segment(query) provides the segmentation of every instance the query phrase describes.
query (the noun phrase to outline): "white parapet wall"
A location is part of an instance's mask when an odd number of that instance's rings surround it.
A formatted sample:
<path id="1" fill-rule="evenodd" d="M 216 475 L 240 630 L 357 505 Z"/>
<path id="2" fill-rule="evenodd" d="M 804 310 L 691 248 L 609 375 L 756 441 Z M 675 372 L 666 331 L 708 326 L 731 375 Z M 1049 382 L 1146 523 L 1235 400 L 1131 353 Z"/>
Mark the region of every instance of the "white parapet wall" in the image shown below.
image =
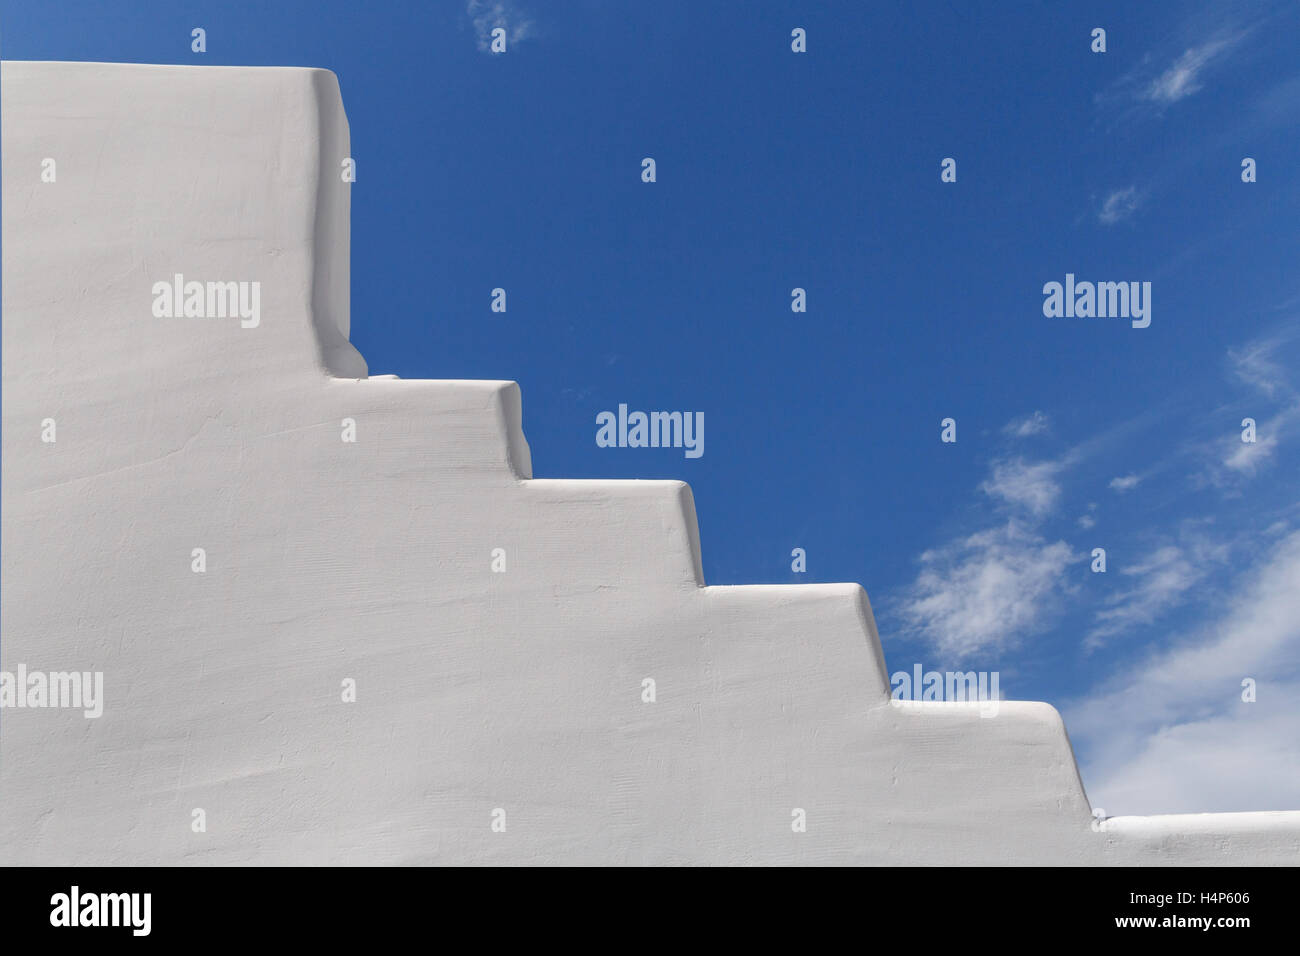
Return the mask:
<path id="1" fill-rule="evenodd" d="M 1060 714 L 1046 703 L 1005 702 L 989 717 L 975 704 L 894 704 L 867 594 L 857 585 L 705 587 L 692 493 L 683 482 L 534 479 L 514 382 L 373 380 L 349 340 L 349 188 L 338 172 L 349 151 L 348 124 L 334 75 L 322 70 L 9 62 L 3 63 L 3 515 L 0 666 L 28 704 L 35 674 L 102 674 L 99 717 L 73 705 L 0 709 L 0 861 L 10 864 L 597 864 L 1235 864 L 1300 862 L 1300 812 L 1093 819 Z M 55 677 L 45 703 L 92 688 Z M 190 281 L 204 289 L 186 318 Z M 180 277 L 181 301 L 158 289 Z"/>

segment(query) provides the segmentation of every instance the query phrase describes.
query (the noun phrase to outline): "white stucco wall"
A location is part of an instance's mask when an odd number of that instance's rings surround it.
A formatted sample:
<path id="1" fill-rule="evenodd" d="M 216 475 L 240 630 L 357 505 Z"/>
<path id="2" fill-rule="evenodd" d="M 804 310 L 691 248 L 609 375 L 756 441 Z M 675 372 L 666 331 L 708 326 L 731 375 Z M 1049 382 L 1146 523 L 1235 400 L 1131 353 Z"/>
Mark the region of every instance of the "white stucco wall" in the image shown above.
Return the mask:
<path id="1" fill-rule="evenodd" d="M 1004 703 L 991 719 L 972 706 L 892 704 L 871 608 L 860 585 L 705 587 L 691 490 L 682 482 L 533 479 L 513 382 L 366 380 L 364 361 L 348 342 L 348 189 L 337 173 L 350 141 L 335 76 L 316 70 L 7 62 L 3 64 L 3 585 L 0 591 L 0 669 L 104 672 L 104 715 L 89 720 L 77 709 L 0 710 L 0 861 L 11 864 L 302 863 L 1295 863 L 1300 860 L 1300 812 L 1112 819 L 1096 830 L 1059 713 L 1044 703 Z M 178 273 L 189 279 L 261 282 L 261 320 L 154 317 L 152 284 Z M 57 159 L 57 183 L 41 182 L 42 158 Z M 356 419 L 357 442 L 340 441 L 342 419 Z M 206 549 L 206 573 L 191 571 L 192 548 Z M 642 703 L 642 679 L 656 680 L 657 702 Z M 506 550 L 507 572 L 491 571 L 492 549 Z M 41 442 L 45 418 L 57 421 L 57 442 Z M 792 832 L 793 809 L 806 811 L 807 832 Z M 346 678 L 357 681 L 356 703 L 340 700 Z M 193 809 L 205 810 L 207 832 L 192 832 Z M 491 829 L 494 809 L 505 809 L 506 832 Z"/>

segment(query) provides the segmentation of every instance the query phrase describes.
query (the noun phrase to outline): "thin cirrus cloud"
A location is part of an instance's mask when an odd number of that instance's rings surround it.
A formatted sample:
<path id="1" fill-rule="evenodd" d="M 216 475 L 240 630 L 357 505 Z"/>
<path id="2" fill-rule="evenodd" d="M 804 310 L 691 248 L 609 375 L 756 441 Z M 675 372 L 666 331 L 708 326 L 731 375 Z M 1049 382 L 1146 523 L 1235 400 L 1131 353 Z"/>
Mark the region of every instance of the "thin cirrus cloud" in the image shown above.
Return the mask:
<path id="1" fill-rule="evenodd" d="M 919 555 L 920 568 L 914 581 L 887 603 L 907 634 L 925 642 L 946 658 L 961 660 L 982 652 L 1010 649 L 1028 636 L 1046 630 L 1059 614 L 1068 585 L 1068 566 L 1081 560 L 1068 543 L 1041 533 L 1041 525 L 1057 507 L 1061 492 L 1059 477 L 1068 467 L 1091 451 L 1077 448 L 1058 459 L 1031 461 L 1019 456 L 994 460 L 978 490 L 1002 512 L 1001 520 L 971 534 L 951 540 Z M 1004 425 L 1002 433 L 1018 438 L 1047 431 L 1048 415 L 1038 411 Z"/>
<path id="2" fill-rule="evenodd" d="M 1219 566 L 1228 558 L 1229 546 L 1197 534 L 1189 534 L 1178 544 L 1162 544 L 1131 564 L 1123 567 L 1119 573 L 1132 584 L 1108 597 L 1094 616 L 1094 626 L 1085 639 L 1085 650 L 1096 650 L 1112 638 L 1138 627 L 1152 624 L 1172 609 L 1182 604 L 1194 594 L 1193 589 L 1205 580 L 1211 570 Z"/>
<path id="3" fill-rule="evenodd" d="M 1300 531 L 1284 532 L 1254 565 L 1244 569 L 1227 594 L 1234 595 L 1217 615 L 1138 663 L 1110 675 L 1094 694 L 1065 708 L 1071 734 L 1088 754 L 1083 769 L 1091 801 L 1111 815 L 1228 810 L 1280 810 L 1300 804 L 1300 631 Z M 1255 685 L 1254 701 L 1244 700 L 1246 681 Z"/>
<path id="4" fill-rule="evenodd" d="M 1063 461 L 1028 462 L 1021 458 L 995 460 L 979 489 L 1006 513 L 1002 522 L 928 550 L 920 556 L 917 577 L 892 604 L 906 632 L 934 647 L 943 656 L 959 660 L 984 651 L 1005 649 L 1052 623 L 1051 598 L 1062 590 L 1068 566 L 1079 559 L 1066 542 L 1042 536 L 1037 527 L 1055 506 L 1061 491 L 1056 475 L 1065 467 Z M 1031 434 L 1046 427 L 1046 416 L 1037 413 L 1004 427 L 1006 434 Z"/>
<path id="5" fill-rule="evenodd" d="M 1236 474 L 1251 477 L 1257 474 L 1274 456 L 1278 448 L 1278 441 L 1275 434 L 1269 434 L 1250 443 L 1233 440 L 1228 445 L 1228 449 L 1222 460 L 1223 467 Z M 1268 427 L 1275 429 L 1278 425 L 1278 419 L 1268 422 Z"/>
<path id="6" fill-rule="evenodd" d="M 1064 708 L 1093 804 L 1110 815 L 1237 810 L 1280 810 L 1300 805 L 1300 600 L 1300 532 L 1294 524 L 1300 505 L 1284 482 L 1273 495 L 1263 487 L 1254 506 L 1233 522 L 1220 515 L 1183 528 L 1175 540 L 1162 542 L 1119 570 L 1118 587 L 1095 611 L 1084 649 L 1123 653 L 1119 636 L 1166 621 L 1181 607 L 1186 627 L 1162 634 L 1150 652 L 1111 671 L 1090 693 Z M 1251 340 L 1228 354 L 1229 379 L 1247 387 L 1240 400 L 1214 410 L 1212 424 L 1221 436 L 1197 448 L 1220 473 L 1251 472 L 1282 453 L 1285 437 L 1300 429 L 1300 395 L 1290 370 L 1296 367 L 1300 338 L 1294 321 L 1280 331 Z M 1260 437 L 1255 444 L 1241 442 L 1236 426 L 1244 408 L 1260 416 Z M 1262 529 L 1270 514 L 1284 515 Z"/>
<path id="7" fill-rule="evenodd" d="M 1028 437 L 1046 432 L 1049 428 L 1049 420 L 1047 415 L 1041 411 L 1035 411 L 1031 415 L 1009 422 L 1003 429 L 1004 434 L 1018 438 Z"/>
<path id="8" fill-rule="evenodd" d="M 1237 38 L 1229 37 L 1218 37 L 1186 50 L 1166 69 L 1146 86 L 1142 94 L 1142 99 L 1159 104 L 1172 104 L 1192 95 L 1202 88 L 1201 74 L 1213 63 L 1235 45 Z"/>
<path id="9" fill-rule="evenodd" d="M 482 51 L 490 50 L 493 30 L 499 28 L 504 29 L 509 43 L 513 44 L 529 38 L 535 31 L 534 22 L 513 4 L 504 0 L 468 0 L 467 11 L 477 35 L 478 48 Z"/>
<path id="10" fill-rule="evenodd" d="M 1084 561 L 1092 542 L 1076 547 L 1050 529 L 1066 496 L 1064 486 L 1076 468 L 1092 458 L 1112 458 L 1139 433 L 1154 426 L 1168 426 L 1170 409 L 1152 409 L 1071 447 L 1057 457 L 1039 460 L 1013 455 L 993 459 L 972 505 L 976 531 L 933 546 L 919 556 L 916 577 L 883 603 L 903 633 L 958 661 L 982 652 L 1012 649 L 1031 636 L 1048 633 L 1070 613 L 1085 654 L 1109 643 L 1116 636 L 1161 622 L 1172 612 L 1202 598 L 1211 571 L 1218 580 L 1228 552 L 1242 544 L 1238 537 L 1213 539 L 1186 519 L 1171 543 L 1169 533 L 1154 529 L 1166 539 L 1145 553 L 1117 540 L 1113 554 L 1124 558 L 1110 568 L 1117 586 L 1112 593 L 1096 592 L 1091 608 L 1075 606 L 1073 599 L 1084 593 L 1071 568 Z M 1296 365 L 1284 348 L 1300 335 L 1289 332 L 1248 342 L 1230 356 L 1229 371 L 1259 396 L 1272 395 L 1268 408 L 1284 406 L 1266 426 L 1285 425 L 1293 409 L 1300 425 L 1300 402 L 1285 370 Z M 1140 474 L 1111 471 L 1110 489 L 1129 496 L 1161 473 L 1159 466 Z M 1008 423 L 1001 433 L 1017 438 L 1046 429 L 1047 414 L 1038 412 Z M 1271 455 L 1278 446 L 1275 434 L 1245 446 L 1233 431 L 1239 454 Z M 1098 525 L 1093 502 L 1071 524 L 1086 533 Z M 1149 533 L 1126 524 L 1121 534 L 1149 538 Z M 1222 449 L 1220 437 L 1198 451 Z M 1223 469 L 1222 457 L 1206 459 Z M 1215 409 L 1215 421 L 1223 417 L 1223 409 Z"/>
<path id="11" fill-rule="evenodd" d="M 1278 353 L 1293 335 L 1284 334 L 1254 340 L 1239 348 L 1230 351 L 1228 357 L 1231 371 L 1235 379 L 1248 385 L 1271 398 L 1281 393 L 1294 395 L 1294 390 L 1289 383 L 1287 375 L 1278 359 Z"/>
<path id="12" fill-rule="evenodd" d="M 1131 218 L 1141 204 L 1142 196 L 1135 185 L 1122 189 L 1112 191 L 1104 201 L 1098 213 L 1098 221 L 1105 225 L 1112 225 Z"/>
<path id="13" fill-rule="evenodd" d="M 1129 119 L 1144 119 L 1163 112 L 1203 90 L 1210 81 L 1211 76 L 1225 67 L 1231 55 L 1246 37 L 1256 32 L 1265 20 L 1243 27 L 1223 24 L 1213 10 L 1176 28 L 1172 37 L 1158 44 L 1158 48 L 1144 55 L 1109 87 L 1095 96 L 1095 104 Z M 1219 19 L 1218 25 L 1211 25 L 1208 20 Z"/>
<path id="14" fill-rule="evenodd" d="M 909 632 L 930 644 L 943 656 L 959 660 L 985 650 L 999 650 L 1013 645 L 1023 635 L 1035 632 L 1050 622 L 1046 599 L 1059 588 L 1067 567 L 1076 558 L 1065 541 L 1049 541 L 1013 518 L 1001 526 L 990 528 L 921 554 L 921 571 L 897 609 Z"/>
<path id="15" fill-rule="evenodd" d="M 1061 462 L 1053 461 L 1027 462 L 1022 458 L 995 461 L 992 466 L 992 474 L 979 486 L 984 493 L 1010 506 L 1024 509 L 1035 517 L 1041 517 L 1053 509 L 1060 495 L 1060 487 L 1057 476 L 1063 467 Z"/>
<path id="16" fill-rule="evenodd" d="M 1237 429 L 1238 421 L 1234 419 L 1227 434 L 1213 445 L 1210 482 L 1221 486 L 1254 477 L 1275 458 L 1284 439 L 1292 438 L 1300 429 L 1300 393 L 1286 369 L 1300 360 L 1300 336 L 1292 322 L 1282 332 L 1258 338 L 1229 353 L 1228 360 L 1233 378 L 1250 389 L 1251 395 L 1242 406 L 1242 429 Z M 1255 419 L 1255 442 L 1242 441 L 1245 418 Z"/>

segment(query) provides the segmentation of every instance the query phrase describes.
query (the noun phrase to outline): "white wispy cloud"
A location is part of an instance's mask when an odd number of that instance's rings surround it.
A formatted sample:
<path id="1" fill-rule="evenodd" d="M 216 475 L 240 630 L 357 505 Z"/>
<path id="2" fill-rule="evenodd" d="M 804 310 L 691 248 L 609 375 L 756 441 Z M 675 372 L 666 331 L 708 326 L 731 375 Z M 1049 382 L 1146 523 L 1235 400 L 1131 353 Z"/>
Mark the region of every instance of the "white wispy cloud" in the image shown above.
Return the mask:
<path id="1" fill-rule="evenodd" d="M 1049 427 L 1049 420 L 1047 415 L 1041 411 L 1034 411 L 1031 415 L 1009 422 L 1003 429 L 1004 434 L 1018 438 L 1028 437 L 1045 432 Z"/>
<path id="2" fill-rule="evenodd" d="M 1087 530 L 1095 526 L 1096 522 L 1094 518 L 1090 515 L 1086 514 L 1081 516 L 1076 520 L 1080 528 Z"/>
<path id="3" fill-rule="evenodd" d="M 1085 640 L 1085 648 L 1093 650 L 1103 645 L 1107 639 L 1142 625 L 1149 625 L 1190 597 L 1193 589 L 1226 560 L 1230 549 L 1228 545 L 1214 541 L 1200 533 L 1187 533 L 1179 544 L 1165 544 L 1157 547 L 1133 563 L 1119 568 L 1117 572 L 1133 583 L 1107 598 L 1094 616 L 1095 624 Z"/>
<path id="4" fill-rule="evenodd" d="M 1109 483 L 1109 487 L 1118 492 L 1126 492 L 1136 487 L 1141 481 L 1141 477 L 1134 474 L 1128 474 L 1130 475 L 1113 478 Z"/>
<path id="5" fill-rule="evenodd" d="M 1241 574 L 1230 594 L 1236 595 L 1218 615 L 1129 670 L 1116 673 L 1095 694 L 1066 708 L 1067 725 L 1073 738 L 1088 754 L 1083 770 L 1090 800 L 1111 814 L 1300 809 L 1300 637 L 1300 531 L 1290 531 Z M 1242 701 L 1242 680 L 1256 680 L 1256 703 Z"/>
<path id="6" fill-rule="evenodd" d="M 508 46 L 524 40 L 533 35 L 535 28 L 533 20 L 513 3 L 506 0 L 468 0 L 467 11 L 477 35 L 478 48 L 482 51 L 490 51 L 492 30 L 499 28 L 506 30 Z"/>
<path id="7" fill-rule="evenodd" d="M 1258 32 L 1269 19 L 1265 16 L 1245 25 L 1233 14 L 1231 22 L 1226 22 L 1223 11 L 1207 10 L 1175 26 L 1168 37 L 1133 61 L 1133 66 L 1108 87 L 1095 95 L 1094 102 L 1117 116 L 1132 119 L 1146 119 L 1158 115 L 1202 90 L 1215 74 L 1228 67 L 1232 56 L 1246 38 Z"/>
<path id="8" fill-rule="evenodd" d="M 1027 461 L 1020 457 L 995 460 L 979 489 L 996 503 L 1003 516 L 1000 522 L 922 553 L 919 559 L 920 570 L 915 580 L 888 604 L 901 621 L 904 631 L 930 644 L 942 655 L 958 660 L 984 651 L 1009 648 L 1048 627 L 1063 609 L 1065 595 L 1077 589 L 1068 582 L 1067 566 L 1082 560 L 1065 541 L 1043 535 L 1039 529 L 1056 507 L 1061 491 L 1059 476 L 1108 440 L 1099 436 L 1088 448 L 1073 448 L 1057 460 Z M 1046 415 L 1038 414 L 1006 426 L 1013 434 L 1027 421 L 1031 431 L 1046 426 Z"/>
<path id="9" fill-rule="evenodd" d="M 1202 88 L 1201 75 L 1212 62 L 1221 57 L 1235 45 L 1237 38 L 1220 36 L 1185 51 L 1144 89 L 1143 98 L 1156 103 L 1169 104 L 1184 99 Z"/>
<path id="10" fill-rule="evenodd" d="M 1219 439 L 1211 444 L 1210 482 L 1221 486 L 1255 476 L 1274 459 L 1283 441 L 1300 432 L 1300 393 L 1286 369 L 1295 366 L 1300 359 L 1297 343 L 1300 339 L 1295 322 L 1279 333 L 1255 339 L 1227 355 L 1231 377 L 1252 389 L 1253 397 L 1239 406 L 1244 412 L 1240 420 L 1232 420 Z M 1255 419 L 1255 442 L 1242 441 L 1244 426 L 1238 427 L 1245 418 Z"/>
<path id="11" fill-rule="evenodd" d="M 948 657 L 959 660 L 981 651 L 1008 648 L 1049 621 L 1047 598 L 1060 587 L 1067 567 L 1075 558 L 1065 541 L 1051 542 L 1013 520 L 1000 527 L 988 529 L 921 554 L 921 571 L 898 610 L 910 631 Z"/>
<path id="12" fill-rule="evenodd" d="M 1293 335 L 1276 335 L 1256 339 L 1239 348 L 1230 350 L 1228 356 L 1231 372 L 1235 378 L 1271 398 L 1281 393 L 1295 397 L 1295 392 L 1290 383 L 1289 377 L 1278 360 L 1278 353 Z"/>
<path id="13" fill-rule="evenodd" d="M 1224 467 L 1240 475 L 1253 476 L 1270 461 L 1278 447 L 1278 441 L 1275 433 L 1257 437 L 1255 442 L 1246 442 L 1235 439 L 1227 443 L 1227 452 L 1222 461 Z M 1266 432 L 1277 426 L 1275 420 L 1266 425 Z"/>
<path id="14" fill-rule="evenodd" d="M 1024 509 L 1036 517 L 1044 515 L 1051 511 L 1059 497 L 1061 489 L 1056 477 L 1063 466 L 1060 462 L 1053 461 L 1027 462 L 1020 458 L 998 461 L 993 464 L 991 476 L 981 484 L 981 491 L 1011 506 Z"/>
<path id="15" fill-rule="evenodd" d="M 1098 213 L 1098 220 L 1104 225 L 1112 225 L 1131 217 L 1140 205 L 1143 197 L 1135 185 L 1112 191 L 1105 199 Z"/>

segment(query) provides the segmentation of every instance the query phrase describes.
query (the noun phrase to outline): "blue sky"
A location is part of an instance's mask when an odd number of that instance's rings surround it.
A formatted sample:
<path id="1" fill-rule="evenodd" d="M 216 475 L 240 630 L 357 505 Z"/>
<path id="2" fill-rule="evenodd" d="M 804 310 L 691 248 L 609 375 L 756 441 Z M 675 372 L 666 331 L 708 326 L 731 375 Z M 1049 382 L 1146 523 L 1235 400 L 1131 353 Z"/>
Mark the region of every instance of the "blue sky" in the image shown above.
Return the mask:
<path id="1" fill-rule="evenodd" d="M 649 3 L 543 0 L 408 3 L 2 0 L 0 50 L 6 58 L 327 67 L 339 75 L 359 174 L 352 192 L 352 338 L 376 375 L 518 380 L 536 476 L 685 478 L 695 491 L 708 582 L 859 581 L 871 594 L 890 670 L 998 670 L 1004 697 L 1048 700 L 1064 711 L 1092 802 L 1112 813 L 1300 808 L 1300 182 L 1300 7 L 1293 3 L 1071 3 L 791 2 Z M 1151 282 L 1151 323 L 1043 316 L 1043 285 L 1069 273 L 1081 280 Z M 706 451 L 596 447 L 596 414 L 618 408 L 704 412 Z M 507 54 L 484 50 L 487 29 L 506 26 Z M 489 310 L 492 288 L 507 289 L 508 312 Z M 189 51 L 194 26 L 207 30 L 207 53 Z M 807 290 L 807 313 L 791 313 L 792 288 Z M 957 182 L 940 182 L 942 158 L 957 160 Z M 957 442 L 940 442 L 942 418 L 957 420 Z M 1241 182 L 1242 158 L 1256 159 L 1258 182 Z M 807 30 L 807 53 L 790 51 L 793 28 Z M 1105 54 L 1090 51 L 1092 28 L 1107 30 Z M 1090 571 L 1095 547 L 1107 549 L 1107 573 Z M 642 158 L 656 159 L 657 182 L 641 182 Z M 791 572 L 794 547 L 807 550 L 807 573 Z M 1256 419 L 1257 442 L 1241 442 L 1244 417 Z M 1257 681 L 1255 703 L 1241 701 L 1244 678 Z"/>

